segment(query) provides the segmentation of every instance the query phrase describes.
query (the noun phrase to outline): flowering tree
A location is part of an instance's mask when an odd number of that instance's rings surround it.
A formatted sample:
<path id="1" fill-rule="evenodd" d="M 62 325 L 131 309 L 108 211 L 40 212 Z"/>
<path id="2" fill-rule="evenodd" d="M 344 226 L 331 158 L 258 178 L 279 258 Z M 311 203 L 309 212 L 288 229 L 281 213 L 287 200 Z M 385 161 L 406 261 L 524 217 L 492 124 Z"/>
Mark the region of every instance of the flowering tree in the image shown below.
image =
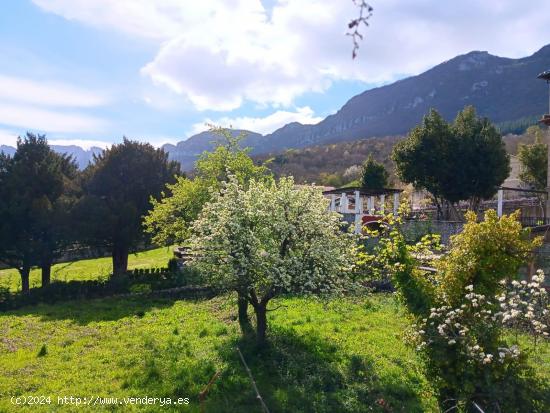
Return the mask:
<path id="1" fill-rule="evenodd" d="M 266 336 L 268 305 L 271 299 L 285 293 L 308 293 L 320 295 L 342 291 L 346 288 L 354 244 L 351 236 L 340 231 L 340 220 L 338 214 L 328 211 L 328 202 L 319 190 L 313 187 L 297 187 L 292 178 L 282 178 L 278 183 L 273 180 L 266 182 L 251 181 L 246 189 L 232 178 L 212 201 L 206 204 L 192 227 L 193 235 L 191 239 L 192 252 L 197 255 L 194 263 L 205 275 L 210 283 L 223 289 L 237 291 L 241 296 L 245 296 L 256 312 L 257 343 L 263 346 Z"/>
<path id="2" fill-rule="evenodd" d="M 221 142 L 210 152 L 205 151 L 199 157 L 195 165 L 195 178 L 179 177 L 176 183 L 167 186 L 167 191 L 163 193 L 160 200 L 151 199 L 152 208 L 144 218 L 145 231 L 153 235 L 153 242 L 159 245 L 171 245 L 175 243 L 185 243 L 189 237 L 191 223 L 196 219 L 204 204 L 212 198 L 212 194 L 219 192 L 229 175 L 233 175 L 240 184 L 247 185 L 249 180 L 253 179 L 257 180 L 270 179 L 270 173 L 267 167 L 263 165 L 256 165 L 249 155 L 250 148 L 241 148 L 240 144 L 245 137 L 244 133 L 234 136 L 233 132 L 223 128 L 211 126 L 210 132 L 221 138 Z M 244 298 L 239 296 L 239 322 L 248 324 L 248 303 Z"/>

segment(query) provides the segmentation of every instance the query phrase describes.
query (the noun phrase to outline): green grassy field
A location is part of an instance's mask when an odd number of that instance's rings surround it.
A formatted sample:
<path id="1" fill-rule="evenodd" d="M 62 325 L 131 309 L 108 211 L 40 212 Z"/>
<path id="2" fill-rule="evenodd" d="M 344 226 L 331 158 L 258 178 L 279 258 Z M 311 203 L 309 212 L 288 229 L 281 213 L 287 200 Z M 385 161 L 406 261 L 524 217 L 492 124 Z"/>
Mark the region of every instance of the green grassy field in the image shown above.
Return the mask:
<path id="1" fill-rule="evenodd" d="M 241 346 L 261 392 L 272 412 L 340 412 L 385 411 L 385 403 L 392 411 L 415 412 L 434 411 L 434 400 L 414 352 L 402 343 L 401 334 L 407 322 L 391 297 L 375 297 L 358 301 L 334 301 L 327 303 L 303 299 L 285 299 L 278 302 L 286 307 L 270 313 L 272 346 L 261 355 L 246 343 L 241 343 L 234 302 L 229 296 L 202 301 L 182 301 L 130 299 L 106 299 L 31 307 L 0 315 L 0 409 L 14 410 L 8 398 L 17 395 L 50 395 L 57 404 L 57 396 L 149 397 L 190 397 L 190 403 L 183 411 L 199 411 L 198 396 L 217 370 L 222 373 L 209 392 L 205 405 L 208 412 L 255 412 L 260 410 L 248 378 L 235 350 L 236 344 Z M 159 406 L 135 406 L 124 409 L 130 411 L 166 411 Z M 111 412 L 112 408 L 94 406 L 87 409 Z M 52 406 L 41 406 L 38 410 L 51 411 Z M 36 410 L 32 405 L 21 411 Z M 46 355 L 39 355 L 44 344 Z"/>
<path id="2" fill-rule="evenodd" d="M 425 412 L 438 411 L 433 392 L 423 373 L 421 362 L 414 350 L 403 344 L 402 335 L 409 322 L 393 296 L 373 295 L 364 298 L 323 302 L 308 298 L 290 298 L 277 300 L 272 306 L 283 306 L 269 314 L 271 346 L 261 353 L 242 339 L 236 318 L 235 297 L 225 296 L 207 300 L 183 300 L 144 298 L 113 298 L 64 302 L 53 305 L 40 305 L 0 314 L 0 411 L 179 411 L 200 412 L 199 396 L 216 372 L 220 374 L 205 397 L 204 408 L 206 412 L 261 412 L 245 370 L 234 347 L 241 348 L 271 412 Z M 116 403 L 125 403 L 123 397 L 189 398 L 189 405 L 176 406 L 146 405 L 58 405 L 58 396 L 86 398 L 117 398 Z M 53 274 L 59 280 L 96 278 L 110 273 L 110 259 L 104 258 L 57 265 Z M 130 256 L 130 268 L 163 266 L 171 255 L 171 249 L 162 248 Z M 550 344 L 544 343 L 531 358 L 538 373 L 550 384 Z M 11 396 L 49 396 L 52 404 L 17 406 L 11 404 Z M 19 287 L 17 272 L 0 271 L 0 282 L 16 291 Z M 39 272 L 33 272 L 34 283 L 39 282 Z M 114 399 L 95 402 L 115 403 Z"/>
<path id="3" fill-rule="evenodd" d="M 83 280 L 96 279 L 102 277 L 107 277 L 112 271 L 112 261 L 110 257 L 105 257 L 57 264 L 52 267 L 52 280 L 68 281 L 69 280 Z M 168 260 L 173 256 L 171 247 L 165 247 L 129 255 L 129 268 L 146 268 L 166 266 Z M 0 287 L 8 288 L 13 292 L 21 290 L 21 279 L 17 270 L 13 269 L 0 270 Z M 30 288 L 39 287 L 41 283 L 40 278 L 40 269 L 31 270 L 30 281 Z"/>
<path id="4" fill-rule="evenodd" d="M 391 296 L 377 295 L 362 299 L 330 301 L 326 303 L 310 299 L 292 298 L 278 300 L 274 305 L 284 305 L 279 309 L 269 313 L 271 347 L 259 354 L 249 343 L 241 341 L 234 298 L 228 296 L 199 301 L 156 299 L 104 299 L 29 307 L 0 315 L 0 411 L 115 411 L 114 406 L 57 406 L 57 396 L 92 397 L 188 397 L 191 403 L 185 407 L 125 406 L 123 411 L 199 411 L 199 395 L 216 372 L 221 373 L 206 397 L 204 406 L 206 412 L 260 412 L 259 404 L 234 347 L 241 346 L 261 392 L 271 412 L 426 412 L 437 411 L 432 391 L 423 374 L 420 361 L 415 352 L 403 344 L 402 335 L 408 323 L 400 307 Z M 53 405 L 15 407 L 10 404 L 10 396 L 51 396 Z M 533 362 L 539 373 L 550 380 L 550 345 L 541 345 Z"/>

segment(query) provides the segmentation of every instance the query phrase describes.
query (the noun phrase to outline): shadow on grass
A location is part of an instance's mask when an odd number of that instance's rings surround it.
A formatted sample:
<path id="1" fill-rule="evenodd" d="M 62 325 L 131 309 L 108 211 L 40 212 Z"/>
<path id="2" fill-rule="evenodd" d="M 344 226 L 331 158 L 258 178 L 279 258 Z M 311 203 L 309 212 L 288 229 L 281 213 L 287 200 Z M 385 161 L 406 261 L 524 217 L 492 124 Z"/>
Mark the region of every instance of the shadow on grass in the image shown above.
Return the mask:
<path id="1" fill-rule="evenodd" d="M 385 383 L 375 373 L 372 360 L 362 356 L 343 356 L 339 348 L 316 335 L 298 336 L 291 330 L 280 330 L 270 331 L 268 347 L 258 351 L 253 338 L 228 339 L 217 347 L 218 354 L 223 361 L 223 368 L 208 359 L 202 361 L 196 360 L 189 348 L 175 346 L 156 353 L 146 360 L 146 367 L 136 376 L 128 377 L 128 386 L 144 394 L 159 394 L 163 397 L 190 397 L 189 411 L 199 411 L 200 394 L 218 371 L 219 375 L 205 397 L 204 412 L 262 412 L 250 380 L 235 348 L 240 348 L 257 384 L 259 391 L 271 413 L 282 412 L 310 412 L 320 413 L 351 412 L 419 412 L 423 411 L 418 395 L 405 386 Z"/>
<path id="2" fill-rule="evenodd" d="M 60 320 L 71 320 L 80 325 L 86 325 L 93 322 L 110 321 L 115 321 L 124 318 L 134 316 L 140 318 L 153 309 L 159 309 L 171 307 L 177 301 L 185 299 L 190 302 L 200 302 L 207 298 L 164 297 L 131 296 L 133 297 L 117 297 L 75 300 L 62 302 L 58 302 L 54 304 L 39 304 L 5 312 L 0 312 L 0 320 L 4 317 L 15 315 L 21 316 L 28 315 L 39 316 L 43 321 Z"/>

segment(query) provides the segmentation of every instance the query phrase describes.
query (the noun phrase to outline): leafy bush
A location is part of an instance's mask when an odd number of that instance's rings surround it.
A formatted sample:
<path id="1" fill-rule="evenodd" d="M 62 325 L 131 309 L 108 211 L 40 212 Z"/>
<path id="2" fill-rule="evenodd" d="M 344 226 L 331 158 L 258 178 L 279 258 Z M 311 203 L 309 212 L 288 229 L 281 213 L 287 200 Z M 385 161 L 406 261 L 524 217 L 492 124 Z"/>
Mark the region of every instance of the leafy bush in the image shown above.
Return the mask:
<path id="1" fill-rule="evenodd" d="M 152 290 L 150 285 L 148 284 L 135 284 L 130 287 L 130 292 L 133 293 L 150 293 Z"/>
<path id="2" fill-rule="evenodd" d="M 530 239 L 528 230 L 523 228 L 518 220 L 519 212 L 499 218 L 494 210 L 486 211 L 484 221 L 478 223 L 476 215 L 471 211 L 466 214 L 467 221 L 461 233 L 453 237 L 451 241 L 452 248 L 449 252 L 437 265 L 440 300 L 446 301 L 452 305 L 458 304 L 462 298 L 464 289 L 467 285 L 473 285 L 476 292 L 491 297 L 503 290 L 500 281 L 510 277 L 515 278 L 520 267 L 527 262 L 532 255 L 532 251 L 542 243 L 542 238 Z"/>
<path id="3" fill-rule="evenodd" d="M 409 245 L 401 229 L 402 225 L 401 214 L 396 217 L 390 214 L 385 217 L 386 225 L 381 226 L 380 230 L 367 232 L 367 239 L 364 248 L 359 248 L 357 254 L 358 258 L 354 267 L 355 277 L 364 281 L 370 285 L 386 285 L 389 281 L 396 288 L 399 299 L 412 314 L 426 313 L 431 306 L 434 294 L 434 287 L 430 279 L 425 276 L 424 272 L 417 269 L 418 260 L 413 258 L 413 254 L 417 257 L 423 256 L 428 257 L 434 256 L 432 250 L 439 250 L 439 237 L 432 235 L 422 237 L 421 241 L 413 245 Z"/>
<path id="4" fill-rule="evenodd" d="M 507 283 L 506 291 L 497 298 L 500 304 L 500 313 L 504 324 L 508 327 L 513 328 L 516 332 L 521 331 L 528 333 L 533 337 L 536 345 L 538 338 L 548 339 L 550 335 L 550 301 L 549 296 L 546 290 L 543 286 L 545 277 L 542 270 L 538 270 L 536 274 L 532 277 L 530 283 L 524 280 L 520 282 L 516 280 Z"/>
<path id="5" fill-rule="evenodd" d="M 50 303 L 66 300 L 86 298 L 95 298 L 121 294 L 136 293 L 145 293 L 185 286 L 201 283 L 201 279 L 194 269 L 188 268 L 174 273 L 165 268 L 155 269 L 136 269 L 123 275 L 114 276 L 108 279 L 76 281 L 76 280 L 65 282 L 58 281 L 39 288 L 33 288 L 27 293 L 8 294 L 0 292 L 0 311 L 17 308 L 28 305 L 33 305 L 41 302 Z"/>
<path id="6" fill-rule="evenodd" d="M 488 211 L 483 222 L 476 222 L 475 214 L 469 213 L 463 232 L 453 237 L 449 253 L 430 265 L 437 267 L 438 273 L 434 276 L 419 269 L 423 258 L 429 257 L 437 241 L 428 237 L 413 245 L 407 244 L 399 228 L 399 221 L 393 222 L 389 231 L 381 236 L 373 262 L 389 274 L 410 314 L 415 321 L 407 337 L 423 355 L 428 375 L 439 393 L 438 400 L 443 411 L 451 409 L 494 411 L 544 411 L 543 403 L 535 393 L 539 387 L 536 378 L 526 364 L 528 351 L 522 349 L 519 342 L 509 345 L 506 340 L 506 327 L 513 327 L 512 319 L 522 326 L 524 331 L 537 332 L 538 337 L 547 337 L 548 305 L 545 292 L 540 286 L 542 274 L 536 275 L 530 283 L 514 281 L 517 276 L 519 267 L 526 262 L 535 247 L 540 245 L 541 239 L 532 240 L 517 220 L 517 214 L 498 218 L 494 211 Z"/>
<path id="7" fill-rule="evenodd" d="M 499 297 L 488 298 L 483 295 L 472 292 L 473 286 L 469 285 L 465 290 L 464 303 L 457 307 L 443 305 L 432 309 L 428 317 L 418 321 L 413 327 L 410 337 L 424 357 L 429 376 L 433 378 L 439 393 L 440 403 L 443 411 L 458 405 L 466 410 L 475 403 L 485 411 L 516 411 L 521 407 L 522 411 L 542 411 L 543 407 L 534 395 L 537 390 L 538 384 L 531 368 L 527 366 L 528 351 L 520 347 L 518 342 L 510 344 L 505 340 L 503 334 L 508 316 L 506 312 L 498 311 Z M 540 330 L 547 330 L 538 320 Z"/>

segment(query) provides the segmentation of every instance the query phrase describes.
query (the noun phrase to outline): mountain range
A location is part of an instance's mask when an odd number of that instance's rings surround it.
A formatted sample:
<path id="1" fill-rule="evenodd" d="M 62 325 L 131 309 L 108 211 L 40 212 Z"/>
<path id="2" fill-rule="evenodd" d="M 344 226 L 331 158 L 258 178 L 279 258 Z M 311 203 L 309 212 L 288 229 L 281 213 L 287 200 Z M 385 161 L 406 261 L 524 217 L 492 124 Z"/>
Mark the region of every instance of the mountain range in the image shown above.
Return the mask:
<path id="1" fill-rule="evenodd" d="M 89 149 L 84 149 L 76 145 L 51 145 L 52 149 L 57 152 L 62 153 L 66 153 L 70 154 L 82 170 L 86 165 L 93 160 L 93 155 L 98 154 L 102 152 L 102 148 L 96 147 L 92 147 Z M 4 145 L 0 145 L 0 152 L 3 152 L 8 155 L 13 156 L 16 150 L 15 148 L 10 146 Z"/>
<path id="2" fill-rule="evenodd" d="M 252 148 L 252 155 L 275 153 L 292 148 L 301 148 L 321 144 L 375 137 L 402 135 L 418 124 L 430 108 L 436 108 L 446 119 L 451 120 L 466 104 L 475 106 L 479 114 L 487 117 L 494 123 L 512 122 L 539 116 L 548 110 L 548 94 L 543 82 L 535 77 L 541 72 L 550 69 L 550 45 L 546 45 L 531 56 L 515 59 L 496 56 L 484 51 L 473 51 L 444 62 L 418 75 L 409 77 L 384 86 L 368 90 L 351 98 L 342 108 L 315 125 L 306 125 L 295 122 L 288 124 L 265 136 L 249 130 L 243 144 Z M 184 170 L 189 170 L 200 153 L 213 147 L 216 137 L 208 132 L 203 132 L 175 144 L 166 144 L 162 147 L 169 153 L 171 158 L 180 161 Z M 82 167 L 88 163 L 97 147 L 87 151 L 75 146 L 68 147 L 62 146 L 53 149 L 73 153 Z M 10 151 L 4 146 L 0 150 Z M 235 134 L 243 131 L 234 130 Z"/>

